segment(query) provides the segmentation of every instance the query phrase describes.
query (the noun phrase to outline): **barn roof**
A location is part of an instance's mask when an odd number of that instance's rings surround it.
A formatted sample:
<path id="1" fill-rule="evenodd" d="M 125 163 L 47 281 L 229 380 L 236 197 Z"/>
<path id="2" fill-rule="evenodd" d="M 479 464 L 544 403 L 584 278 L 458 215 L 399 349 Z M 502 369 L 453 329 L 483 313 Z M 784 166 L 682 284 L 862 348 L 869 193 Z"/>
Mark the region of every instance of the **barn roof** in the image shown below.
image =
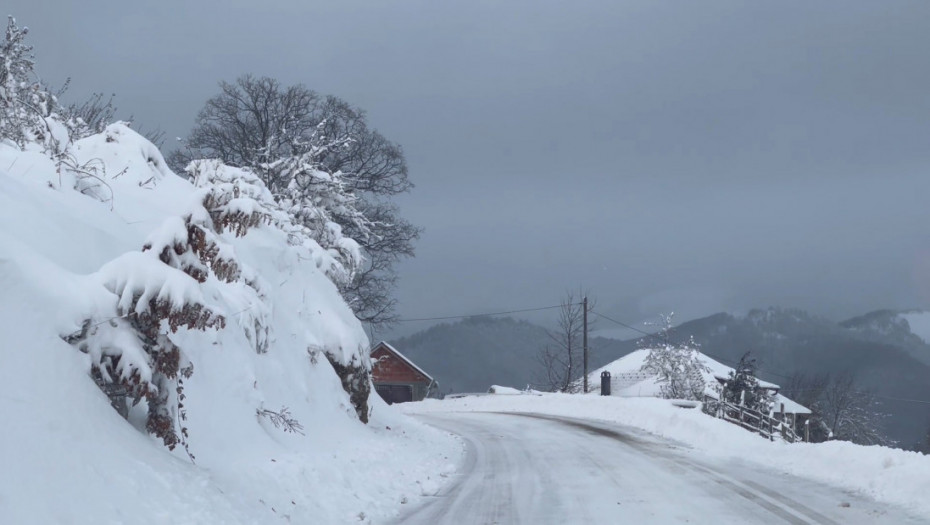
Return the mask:
<path id="1" fill-rule="evenodd" d="M 395 355 L 411 367 L 431 381 L 436 382 L 434 378 L 427 373 L 421 368 L 395 348 L 386 342 L 382 341 L 373 347 L 370 353 L 374 353 L 379 347 L 383 347 Z"/>

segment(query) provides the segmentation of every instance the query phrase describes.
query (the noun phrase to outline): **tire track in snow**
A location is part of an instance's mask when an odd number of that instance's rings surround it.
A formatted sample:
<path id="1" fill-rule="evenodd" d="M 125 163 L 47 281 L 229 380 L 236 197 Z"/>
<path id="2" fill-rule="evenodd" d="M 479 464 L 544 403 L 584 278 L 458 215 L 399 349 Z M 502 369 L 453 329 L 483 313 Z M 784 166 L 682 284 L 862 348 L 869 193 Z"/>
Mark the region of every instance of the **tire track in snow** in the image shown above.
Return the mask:
<path id="1" fill-rule="evenodd" d="M 595 434 L 610 438 L 629 446 L 635 447 L 662 460 L 686 466 L 709 477 L 717 483 L 727 486 L 738 494 L 778 516 L 788 522 L 799 525 L 814 523 L 825 525 L 840 525 L 838 522 L 793 499 L 787 497 L 750 480 L 730 478 L 726 475 L 709 467 L 700 465 L 683 458 L 670 458 L 666 450 L 658 449 L 654 443 L 634 437 L 614 429 L 603 427 L 589 422 L 567 418 L 530 413 L 514 412 L 509 414 L 553 421 L 583 429 Z"/>
<path id="2" fill-rule="evenodd" d="M 419 506 L 407 507 L 396 523 L 450 524 L 533 523 L 731 523 L 735 524 L 770 523 L 838 525 L 874 523 L 877 515 L 888 523 L 924 523 L 897 509 L 824 485 L 727 460 L 709 465 L 688 453 L 680 444 L 615 424 L 532 413 L 506 412 L 457 412 L 419 416 L 428 423 L 461 436 L 468 450 L 458 475 L 449 484 Z M 855 501 L 851 508 L 838 502 Z"/>

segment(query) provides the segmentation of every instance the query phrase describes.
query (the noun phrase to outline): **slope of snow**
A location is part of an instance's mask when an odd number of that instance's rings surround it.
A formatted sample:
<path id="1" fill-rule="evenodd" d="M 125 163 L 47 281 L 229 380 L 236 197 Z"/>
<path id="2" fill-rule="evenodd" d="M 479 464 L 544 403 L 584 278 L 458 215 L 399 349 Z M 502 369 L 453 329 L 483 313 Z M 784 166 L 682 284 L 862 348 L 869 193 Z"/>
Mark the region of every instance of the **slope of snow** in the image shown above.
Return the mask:
<path id="1" fill-rule="evenodd" d="M 156 259 L 142 257 L 141 248 L 151 234 L 187 210 L 199 197 L 193 185 L 167 171 L 159 150 L 127 127 L 119 124 L 76 144 L 74 154 L 82 164 L 99 158 L 104 184 L 82 185 L 43 155 L 0 144 L 0 414 L 5 422 L 0 438 L 0 523 L 302 523 L 379 522 L 397 515 L 405 503 L 429 494 L 455 465 L 462 448 L 454 438 L 404 417 L 371 395 L 372 421 L 362 425 L 323 350 L 345 362 L 367 354 L 368 338 L 330 279 L 318 268 L 319 255 L 288 244 L 281 230 L 259 226 L 243 237 L 221 236 L 262 283 L 271 322 L 271 341 L 267 353 L 259 354 L 247 334 L 258 304 L 246 304 L 248 295 L 220 287 L 213 276 L 201 285 L 181 272 L 166 294 L 194 294 L 227 318 L 225 329 L 179 332 L 168 336 L 184 351 L 195 372 L 185 383 L 188 442 L 195 464 L 180 446 L 171 452 L 142 429 L 134 408 L 128 421 L 121 417 L 89 376 L 90 357 L 61 339 L 79 328 L 84 319 L 110 311 L 114 298 L 102 279 L 121 278 L 120 285 L 147 286 L 145 280 L 168 266 L 142 273 L 143 266 Z M 303 434 L 286 433 L 255 413 L 258 409 L 280 410 L 284 406 L 303 425 Z"/>
<path id="2" fill-rule="evenodd" d="M 698 452 L 703 458 L 740 459 L 784 472 L 864 494 L 879 501 L 901 506 L 930 520 L 930 501 L 926 497 L 926 490 L 930 485 L 930 457 L 918 453 L 878 446 L 863 446 L 837 441 L 818 444 L 771 442 L 722 420 L 707 416 L 698 409 L 677 408 L 668 401 L 654 398 L 626 398 L 561 394 L 544 394 L 540 396 L 491 395 L 439 401 L 431 400 L 401 408 L 407 413 L 492 412 L 527 412 L 596 420 L 627 425 L 680 442 Z"/>

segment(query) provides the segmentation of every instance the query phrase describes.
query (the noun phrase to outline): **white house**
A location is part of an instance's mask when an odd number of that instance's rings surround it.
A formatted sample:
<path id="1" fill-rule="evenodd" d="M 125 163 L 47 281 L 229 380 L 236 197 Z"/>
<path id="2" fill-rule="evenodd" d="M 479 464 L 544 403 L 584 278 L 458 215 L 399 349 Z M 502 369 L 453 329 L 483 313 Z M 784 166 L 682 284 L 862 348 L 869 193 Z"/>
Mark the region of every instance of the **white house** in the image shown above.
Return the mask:
<path id="1" fill-rule="evenodd" d="M 589 391 L 600 394 L 602 372 L 607 371 L 611 376 L 611 396 L 630 397 L 658 397 L 662 385 L 654 374 L 640 370 L 650 350 L 641 348 L 596 370 L 589 375 Z M 705 389 L 706 398 L 718 400 L 717 386 L 727 379 L 734 369 L 701 354 L 699 359 L 711 370 L 704 373 Z M 770 417 L 783 412 L 787 415 L 806 416 L 812 414 L 809 409 L 779 393 L 780 385 L 760 380 L 759 385 L 774 394 L 774 401 Z"/>

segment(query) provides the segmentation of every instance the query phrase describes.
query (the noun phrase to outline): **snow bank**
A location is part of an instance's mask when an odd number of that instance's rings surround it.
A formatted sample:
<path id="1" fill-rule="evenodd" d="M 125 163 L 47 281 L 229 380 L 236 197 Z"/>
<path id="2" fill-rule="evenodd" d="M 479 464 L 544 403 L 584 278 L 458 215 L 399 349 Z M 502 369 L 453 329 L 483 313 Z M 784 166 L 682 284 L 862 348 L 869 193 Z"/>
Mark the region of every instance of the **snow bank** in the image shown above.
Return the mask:
<path id="1" fill-rule="evenodd" d="M 925 496 L 930 483 L 930 457 L 918 453 L 878 446 L 861 446 L 846 442 L 832 442 L 817 444 L 788 444 L 782 441 L 771 442 L 724 421 L 704 415 L 699 409 L 676 408 L 667 400 L 648 398 L 626 398 L 556 394 L 545 394 L 541 396 L 492 396 L 466 397 L 443 401 L 431 400 L 401 408 L 407 413 L 450 412 L 461 411 L 528 412 L 589 419 L 632 426 L 678 442 L 704 456 L 745 460 L 787 473 L 825 483 L 867 495 L 877 500 L 901 506 L 930 520 L 930 502 Z"/>
<path id="2" fill-rule="evenodd" d="M 403 504 L 433 492 L 459 459 L 461 445 L 452 437 L 404 417 L 373 394 L 371 424 L 362 424 L 325 353 L 344 363 L 367 360 L 368 340 L 322 265 L 331 257 L 309 242 L 294 246 L 282 230 L 260 225 L 241 237 L 223 233 L 220 257 L 239 260 L 249 285 L 222 282 L 211 274 L 203 283 L 141 251 L 145 242 L 170 242 L 181 234 L 178 218 L 203 199 L 203 192 L 170 172 L 157 148 L 123 124 L 115 124 L 103 133 L 75 143 L 72 163 L 94 166 L 99 177 L 80 185 L 77 174 L 61 169 L 45 155 L 0 144 L 0 407 L 5 429 L 0 434 L 0 523 L 310 523 L 379 522 L 397 515 Z M 182 329 L 167 335 L 193 365 L 193 375 L 184 381 L 187 440 L 195 465 L 180 446 L 171 452 L 145 430 L 136 408 L 123 420 L 89 374 L 93 353 L 82 353 L 62 339 L 91 318 L 104 326 L 130 316 L 129 307 L 150 296 L 176 302 L 201 301 L 226 319 L 225 326 L 203 331 Z M 302 426 L 302 434 L 285 432 L 256 411 L 286 409 Z M 264 354 L 256 350 L 256 323 L 269 325 Z M 104 341 L 127 352 L 143 352 L 126 341 Z M 143 358 L 125 353 L 130 362 Z"/>

